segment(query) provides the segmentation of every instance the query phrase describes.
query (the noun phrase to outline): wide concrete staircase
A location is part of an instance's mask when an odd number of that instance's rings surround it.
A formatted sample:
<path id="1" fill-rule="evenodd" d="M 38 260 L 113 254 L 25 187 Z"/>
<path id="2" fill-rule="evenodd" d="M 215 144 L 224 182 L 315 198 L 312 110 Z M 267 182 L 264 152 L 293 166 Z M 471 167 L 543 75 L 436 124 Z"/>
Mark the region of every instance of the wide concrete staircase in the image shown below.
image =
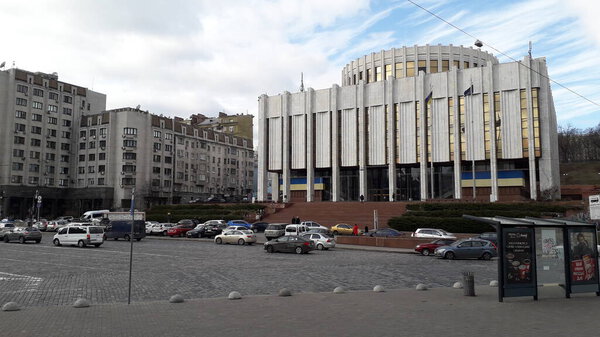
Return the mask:
<path id="1" fill-rule="evenodd" d="M 277 204 L 276 207 L 271 208 L 263 218 L 263 220 L 272 223 L 290 223 L 293 216 L 297 216 L 303 221 L 311 220 L 327 226 L 331 226 L 339 223 L 358 224 L 361 229 L 366 225 L 373 229 L 374 215 L 374 210 L 377 210 L 378 216 L 379 227 L 387 227 L 388 220 L 392 217 L 400 216 L 405 213 L 407 203 L 401 202 L 313 202 L 309 203 L 305 202 L 293 202 L 295 203 Z M 274 210 L 274 213 L 269 213 Z"/>

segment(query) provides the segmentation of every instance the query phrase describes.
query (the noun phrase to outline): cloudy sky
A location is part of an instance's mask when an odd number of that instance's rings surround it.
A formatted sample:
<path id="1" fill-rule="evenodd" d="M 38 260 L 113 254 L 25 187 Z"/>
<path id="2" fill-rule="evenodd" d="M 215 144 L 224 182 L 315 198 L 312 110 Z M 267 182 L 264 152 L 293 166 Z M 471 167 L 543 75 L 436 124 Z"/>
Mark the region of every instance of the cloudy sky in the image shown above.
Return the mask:
<path id="1" fill-rule="evenodd" d="M 212 117 L 219 111 L 257 114 L 257 96 L 263 93 L 272 95 L 287 91 L 298 92 L 300 72 L 304 72 L 306 86 L 321 89 L 340 82 L 341 68 L 349 61 L 371 52 L 405 45 L 448 44 L 471 46 L 474 40 L 406 1 L 331 0 L 271 1 L 245 0 L 162 0 L 3 0 L 0 4 L 0 61 L 29 71 L 58 72 L 61 80 L 86 87 L 107 94 L 107 109 L 139 105 L 153 113 L 184 117 L 200 112 Z M 600 45 L 600 2 L 596 0 L 533 0 L 519 1 L 497 0 L 412 0 L 465 30 L 485 43 L 516 59 L 522 59 L 527 52 L 528 41 L 533 41 L 533 57 L 546 57 L 552 79 L 592 101 L 587 101 L 557 84 L 552 84 L 559 125 L 584 128 L 600 124 Z M 510 59 L 484 46 L 504 63 Z"/>

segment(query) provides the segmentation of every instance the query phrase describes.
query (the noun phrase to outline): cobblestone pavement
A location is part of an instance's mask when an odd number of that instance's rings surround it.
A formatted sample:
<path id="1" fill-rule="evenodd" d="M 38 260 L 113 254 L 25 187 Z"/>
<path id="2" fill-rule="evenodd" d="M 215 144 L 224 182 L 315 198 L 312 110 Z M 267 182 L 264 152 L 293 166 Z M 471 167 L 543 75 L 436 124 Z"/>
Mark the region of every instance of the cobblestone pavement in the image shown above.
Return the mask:
<path id="1" fill-rule="evenodd" d="M 146 239 L 134 244 L 132 301 L 138 302 L 167 299 L 176 292 L 187 298 L 207 298 L 222 297 L 235 290 L 245 295 L 263 295 L 275 293 L 284 286 L 295 292 L 327 292 L 340 285 L 352 290 L 368 290 L 378 283 L 389 289 L 412 287 L 419 283 L 425 283 L 432 287 L 449 286 L 461 277 L 461 271 L 474 271 L 477 284 L 486 284 L 497 276 L 497 262 L 473 260 L 451 261 L 417 255 L 345 250 L 314 251 L 305 255 L 266 253 L 261 245 L 246 246 L 217 245 L 212 242 Z M 129 257 L 129 243 L 122 241 L 108 241 L 99 248 L 55 247 L 51 244 L 52 233 L 45 233 L 41 244 L 0 243 L 0 304 L 13 301 L 25 306 L 71 305 L 77 297 L 87 298 L 93 303 L 114 303 L 127 301 Z"/>

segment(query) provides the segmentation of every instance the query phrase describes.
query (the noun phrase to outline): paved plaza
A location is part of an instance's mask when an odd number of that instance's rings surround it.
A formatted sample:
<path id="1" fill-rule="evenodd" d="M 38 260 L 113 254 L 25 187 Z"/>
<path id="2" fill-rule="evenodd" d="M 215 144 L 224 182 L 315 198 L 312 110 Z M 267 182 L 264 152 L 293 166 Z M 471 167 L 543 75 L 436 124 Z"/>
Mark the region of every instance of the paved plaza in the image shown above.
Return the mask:
<path id="1" fill-rule="evenodd" d="M 285 287 L 296 293 L 329 292 L 339 285 L 351 290 L 367 290 L 378 284 L 390 289 L 411 288 L 421 282 L 433 287 L 448 287 L 461 278 L 461 272 L 467 270 L 475 273 L 477 284 L 483 285 L 496 278 L 497 262 L 476 260 L 450 261 L 410 254 L 397 254 L 344 249 L 325 251 L 315 251 L 305 255 L 266 253 L 260 243 L 252 246 L 218 245 L 208 241 L 147 238 L 134 244 L 132 302 L 165 300 L 177 292 L 188 299 L 225 297 L 231 290 L 239 291 L 243 296 L 276 294 L 279 289 Z M 55 247 L 51 244 L 52 233 L 45 233 L 41 244 L 0 243 L 0 304 L 13 301 L 25 307 L 38 306 L 70 305 L 81 296 L 95 304 L 123 303 L 127 301 L 129 257 L 129 242 L 109 240 L 99 248 Z"/>

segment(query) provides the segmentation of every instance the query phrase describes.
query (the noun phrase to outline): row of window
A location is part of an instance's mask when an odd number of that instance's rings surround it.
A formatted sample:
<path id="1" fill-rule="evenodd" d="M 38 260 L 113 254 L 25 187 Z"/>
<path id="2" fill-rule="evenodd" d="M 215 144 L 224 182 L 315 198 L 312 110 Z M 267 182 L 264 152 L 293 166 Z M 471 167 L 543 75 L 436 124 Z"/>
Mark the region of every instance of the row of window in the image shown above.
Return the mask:
<path id="1" fill-rule="evenodd" d="M 81 150 L 85 150 L 87 146 L 88 149 L 95 149 L 96 147 L 96 141 L 91 141 L 88 143 L 84 142 L 80 142 L 79 145 L 79 149 Z M 99 143 L 98 144 L 101 149 L 105 149 L 106 145 L 106 140 L 101 140 L 97 142 Z"/>
<path id="2" fill-rule="evenodd" d="M 29 90 L 29 87 L 24 85 L 18 84 L 17 87 L 17 92 L 23 93 L 23 94 L 27 95 Z M 37 88 L 33 88 L 32 92 L 33 96 L 42 97 L 44 97 L 44 91 L 41 89 Z M 55 92 L 49 92 L 48 94 L 48 98 L 52 100 L 58 101 L 59 97 L 59 94 Z M 72 104 L 73 100 L 73 97 L 68 95 L 63 95 L 63 102 L 65 103 Z"/>
<path id="3" fill-rule="evenodd" d="M 367 83 L 375 82 L 388 79 L 394 77 L 394 73 L 396 78 L 413 77 L 421 71 L 433 73 L 450 71 L 450 60 L 442 60 L 441 63 L 437 60 L 429 60 L 429 67 L 427 67 L 427 60 L 421 60 L 416 63 L 414 61 L 398 62 L 393 65 L 391 64 L 386 64 L 384 68 L 385 72 L 382 72 L 382 66 L 377 66 L 372 69 L 366 69 L 366 73 L 362 71 L 347 78 L 347 84 L 351 84 L 354 85 L 363 80 Z M 453 61 L 453 66 L 462 69 L 466 69 L 470 67 L 469 62 L 464 61 L 461 68 L 461 61 Z M 477 67 L 478 63 L 473 63 L 473 67 Z"/>
<path id="4" fill-rule="evenodd" d="M 89 134 L 90 138 L 92 138 L 96 137 L 97 133 L 98 132 L 100 136 L 106 136 L 107 132 L 107 129 L 105 128 L 101 128 L 99 129 L 89 129 Z M 81 130 L 80 133 L 80 138 L 86 138 L 88 134 L 88 130 Z"/>
<path id="5" fill-rule="evenodd" d="M 31 119 L 32 121 L 41 122 L 43 121 L 43 115 L 41 114 L 32 113 L 31 115 Z M 16 110 L 15 115 L 16 118 L 22 119 L 26 119 L 27 117 L 27 112 L 19 110 Z M 50 116 L 49 115 L 48 120 L 47 120 L 49 124 L 58 125 L 58 118 Z M 72 125 L 72 121 L 63 118 L 62 122 L 62 126 L 69 127 Z M 68 114 L 71 114 L 70 110 Z"/>
<path id="6" fill-rule="evenodd" d="M 25 159 L 25 151 L 21 149 L 13 149 L 13 156 L 14 158 L 18 158 Z M 41 159 L 41 152 L 35 151 L 30 151 L 29 154 L 29 158 L 32 159 L 37 159 L 37 160 Z M 45 160 L 50 161 L 55 161 L 56 159 L 56 154 L 52 153 L 46 153 L 45 156 Z M 61 155 L 60 158 L 60 162 L 63 162 L 68 163 L 70 158 L 69 155 Z"/>
<path id="7" fill-rule="evenodd" d="M 11 183 L 18 184 L 23 184 L 23 176 L 19 175 L 12 175 L 11 178 Z M 29 176 L 28 179 L 28 184 L 34 185 L 38 185 L 40 182 L 40 178 L 36 176 Z M 46 177 L 45 179 L 44 177 L 44 185 L 47 186 L 55 186 L 55 179 L 50 177 Z M 68 187 L 68 179 L 59 179 L 58 182 L 58 186 L 63 187 Z"/>

